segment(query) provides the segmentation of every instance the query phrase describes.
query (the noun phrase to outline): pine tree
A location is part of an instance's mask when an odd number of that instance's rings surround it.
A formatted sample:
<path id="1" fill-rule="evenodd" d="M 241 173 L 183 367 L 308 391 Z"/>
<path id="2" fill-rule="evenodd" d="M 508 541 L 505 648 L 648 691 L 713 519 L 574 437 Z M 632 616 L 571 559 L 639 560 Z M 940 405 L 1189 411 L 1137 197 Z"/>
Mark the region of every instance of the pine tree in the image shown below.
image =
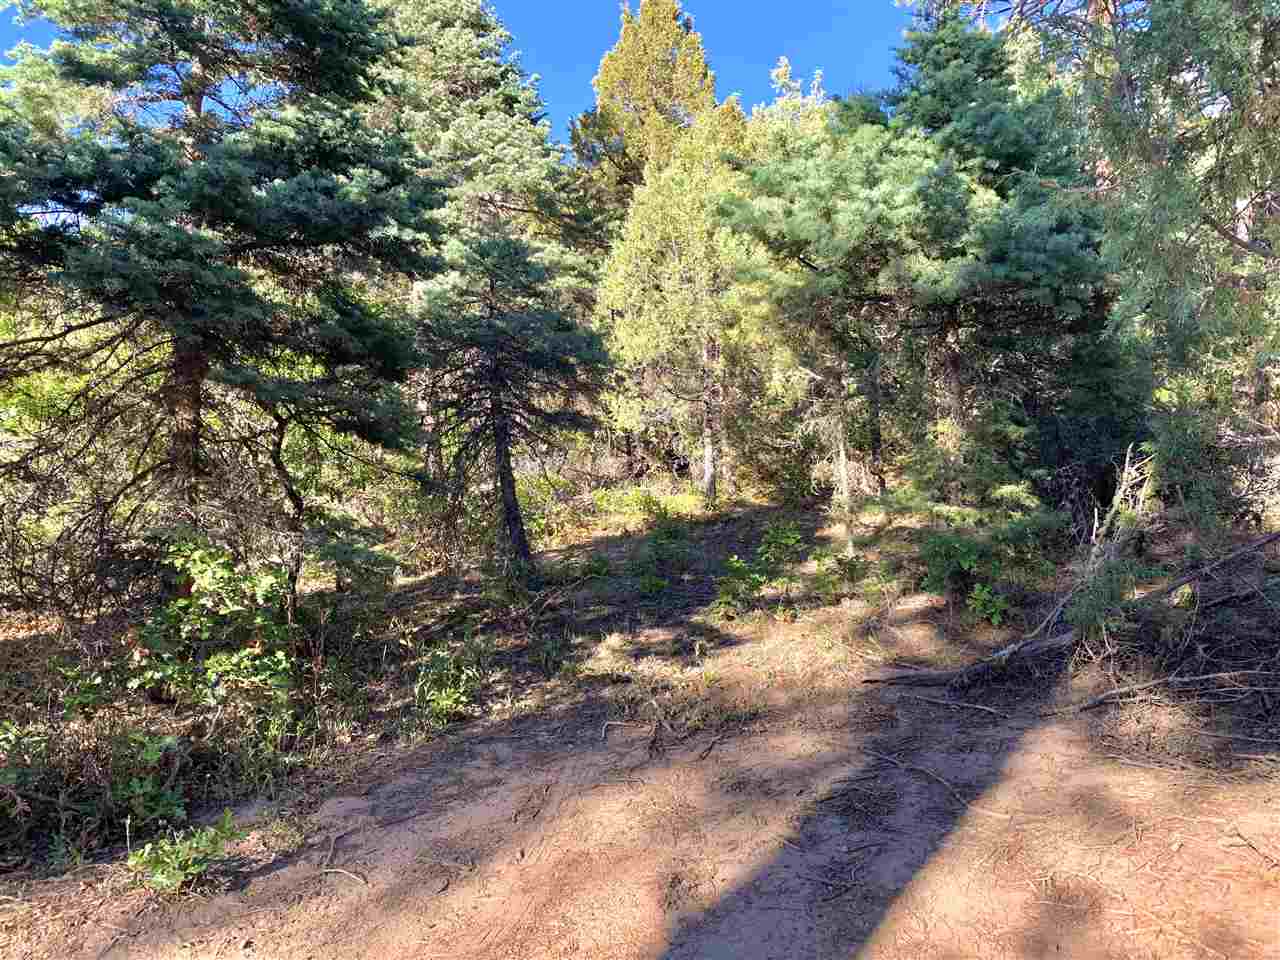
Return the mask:
<path id="1" fill-rule="evenodd" d="M 257 469 L 259 438 L 298 426 L 348 433 L 385 446 L 403 443 L 406 422 L 397 387 L 411 367 L 412 351 L 405 324 L 372 301 L 370 287 L 385 275 L 427 275 L 433 267 L 421 242 L 435 230 L 428 216 L 440 197 L 394 129 L 374 133 L 358 114 L 379 88 L 378 67 L 395 55 L 397 43 L 379 15 L 358 0 L 277 5 L 143 0 L 41 1 L 31 9 L 57 26 L 61 38 L 46 52 L 26 47 L 6 74 L 6 105 L 0 123 L 0 267 L 21 292 L 22 307 L 0 349 L 0 376 L 22 390 L 40 387 L 31 377 L 60 378 L 59 398 L 41 421 L 5 446 L 3 469 L 40 503 L 67 501 L 69 476 L 79 476 L 93 493 L 79 502 L 98 517 L 84 529 L 137 525 L 142 517 L 205 523 L 227 484 Z"/>
<path id="2" fill-rule="evenodd" d="M 693 28 L 692 18 L 682 11 L 679 0 L 641 0 L 636 13 L 624 5 L 619 41 L 604 56 L 593 82 L 597 106 L 572 122 L 571 143 L 580 166 L 591 172 L 596 200 L 620 218 L 634 190 L 644 181 L 649 164 L 659 169 L 667 163 L 682 132 L 693 118 L 716 106 L 714 76 L 707 64 L 700 36 Z"/>
<path id="3" fill-rule="evenodd" d="M 608 362 L 598 336 L 566 316 L 561 310 L 553 273 L 526 242 L 496 233 L 488 239 L 453 240 L 445 249 L 449 270 L 420 289 L 419 335 L 427 372 L 421 394 L 424 417 L 435 442 L 447 454 L 447 475 L 435 478 L 456 498 L 482 495 L 489 479 L 495 492 L 507 553 L 521 576 L 533 573 L 533 558 L 517 495 L 514 459 L 522 448 L 552 441 L 557 431 L 583 429 L 591 422 L 580 410 L 580 402 L 598 392 Z"/>
<path id="4" fill-rule="evenodd" d="M 739 272 L 750 259 L 752 245 L 725 229 L 716 216 L 716 196 L 733 189 L 736 176 L 723 159 L 725 152 L 742 150 L 746 121 L 735 100 L 696 117 L 665 168 L 651 170 L 651 178 L 635 193 L 621 236 L 604 268 L 598 306 L 599 324 L 608 330 L 611 349 L 632 376 L 627 388 L 613 399 L 623 421 L 631 430 L 664 419 L 700 436 L 702 492 L 706 500 L 715 501 L 721 465 L 722 420 L 728 373 L 737 340 L 743 336 L 747 311 L 732 295 Z"/>
<path id="5" fill-rule="evenodd" d="M 447 271 L 438 277 L 397 293 L 412 305 L 421 364 L 410 379 L 425 434 L 421 453 L 427 486 L 444 512 L 429 519 L 441 532 L 466 515 L 485 514 L 492 500 L 507 555 L 521 571 L 532 572 L 533 558 L 516 491 L 517 457 L 559 429 L 583 428 L 590 422 L 575 406 L 595 392 L 605 361 L 597 336 L 574 323 L 571 295 L 587 283 L 591 268 L 558 241 L 575 228 L 561 201 L 567 175 L 552 144 L 536 82 L 525 74 L 510 47 L 511 36 L 493 10 L 480 0 L 415 0 L 387 5 L 397 29 L 411 40 L 406 57 L 383 70 L 394 91 L 370 107 L 371 118 L 394 116 L 429 169 L 445 188 L 445 204 L 438 214 L 451 239 L 440 252 Z"/>
<path id="6" fill-rule="evenodd" d="M 379 98 L 369 111 L 371 124 L 392 122 L 403 130 L 436 179 L 447 186 L 448 205 L 443 215 L 451 227 L 462 228 L 480 218 L 529 216 L 560 180 L 559 153 L 549 142 L 550 125 L 534 79 L 526 75 L 511 45 L 512 37 L 494 11 L 482 0 L 409 0 L 405 2 L 382 2 L 395 29 L 409 41 L 403 55 L 379 70 L 394 92 Z"/>
<path id="7" fill-rule="evenodd" d="M 792 323 L 791 340 L 805 351 L 832 426 L 837 466 L 846 458 L 839 445 L 854 438 L 884 488 L 891 435 L 918 463 L 928 460 L 937 428 L 968 443 L 986 429 L 986 456 L 1008 461 L 968 486 L 970 497 L 986 497 L 1013 468 L 1025 479 L 1035 418 L 1054 409 L 1054 395 L 1071 392 L 1056 380 L 1076 336 L 1098 336 L 1105 319 L 1104 269 L 1098 252 L 1101 222 L 1087 194 L 1060 189 L 1086 183 L 1079 160 L 1072 169 L 1062 138 L 1049 138 L 1030 154 L 1025 132 L 1043 122 L 1053 103 L 1015 97 L 1007 61 L 993 51 L 989 38 L 942 19 L 937 33 L 914 33 L 902 58 L 912 66 L 895 98 L 905 108 L 888 123 L 869 118 L 864 108 L 844 104 L 827 130 L 781 134 L 763 160 L 750 167 L 746 196 L 726 203 L 730 220 L 771 249 L 780 268 L 772 285 L 782 324 Z M 1008 396 L 1018 408 L 998 441 L 990 419 Z M 840 477 L 837 491 L 847 504 L 850 484 Z M 1060 179 L 1046 183 L 1040 170 L 1052 169 Z"/>

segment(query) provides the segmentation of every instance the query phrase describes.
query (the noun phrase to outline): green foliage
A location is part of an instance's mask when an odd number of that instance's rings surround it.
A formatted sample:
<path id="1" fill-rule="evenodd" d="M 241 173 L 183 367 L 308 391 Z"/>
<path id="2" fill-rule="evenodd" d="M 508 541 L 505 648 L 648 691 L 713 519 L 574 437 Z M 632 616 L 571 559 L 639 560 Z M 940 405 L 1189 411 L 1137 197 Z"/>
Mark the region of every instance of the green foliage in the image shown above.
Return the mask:
<path id="1" fill-rule="evenodd" d="M 444 251 L 450 270 L 421 289 L 418 336 L 427 373 L 420 385 L 421 405 L 433 424 L 430 456 L 437 468 L 430 482 L 455 503 L 461 503 L 480 486 L 496 480 L 508 556 L 519 565 L 530 567 L 532 556 L 517 493 L 512 458 L 521 449 L 559 431 L 580 431 L 592 425 L 582 406 L 598 392 L 609 361 L 598 335 L 560 309 L 545 251 L 514 237 L 495 234 L 451 242 Z"/>
<path id="2" fill-rule="evenodd" d="M 591 493 L 593 509 L 599 514 L 607 516 L 619 516 L 643 520 L 651 524 L 671 520 L 685 514 L 691 513 L 701 504 L 697 497 L 688 493 L 661 493 L 642 485 L 625 485 L 598 488 Z"/>
<path id="3" fill-rule="evenodd" d="M 816 572 L 813 582 L 814 591 L 826 601 L 832 602 L 854 590 L 871 573 L 872 565 L 866 558 L 856 555 L 852 556 L 826 548 L 822 548 L 813 552 L 811 559 L 815 560 Z"/>
<path id="4" fill-rule="evenodd" d="M 1129 558 L 1113 558 L 1092 569 L 1064 611 L 1064 620 L 1084 636 L 1093 635 L 1115 623 L 1118 609 L 1132 594 L 1140 567 Z"/>
<path id="5" fill-rule="evenodd" d="M 786 567 L 800 560 L 803 554 L 803 535 L 797 525 L 791 521 L 780 521 L 767 524 L 762 534 L 761 542 L 757 550 L 756 561 L 761 570 L 775 574 L 782 572 Z"/>
<path id="6" fill-rule="evenodd" d="M 715 106 L 714 76 L 708 68 L 699 34 L 692 27 L 692 19 L 682 12 L 679 0 L 641 0 L 637 12 L 624 5 L 619 41 L 603 57 L 593 83 L 597 105 L 573 121 L 570 133 L 571 145 L 579 165 L 589 172 L 599 202 L 618 218 L 625 211 L 633 190 L 643 182 L 647 166 L 659 171 L 668 162 L 684 128 L 683 118 L 697 115 Z"/>
<path id="7" fill-rule="evenodd" d="M 288 574 L 277 566 L 256 570 L 237 568 L 228 552 L 206 544 L 178 543 L 170 549 L 171 562 L 187 586 L 188 594 L 169 601 L 142 628 L 126 686 L 132 690 L 160 690 L 183 705 L 229 709 L 233 713 L 260 714 L 281 737 L 288 732 L 292 708 L 289 697 L 296 686 L 299 665 L 292 652 L 298 636 L 297 628 L 285 622 L 283 604 Z"/>
<path id="8" fill-rule="evenodd" d="M 750 305 L 734 294 L 738 273 L 753 255 L 753 244 L 724 227 L 715 214 L 716 196 L 738 178 L 721 155 L 740 146 L 745 133 L 745 118 L 736 102 L 697 114 L 663 169 L 653 168 L 647 182 L 636 191 L 620 236 L 604 266 L 596 309 L 597 325 L 607 332 L 610 350 L 630 376 L 609 398 L 615 420 L 626 429 L 640 431 L 659 423 L 678 429 L 682 451 L 691 455 L 698 448 L 711 473 L 703 473 L 704 495 L 715 500 L 724 399 L 737 375 L 735 368 L 747 364 L 752 333 Z"/>
<path id="9" fill-rule="evenodd" d="M 944 593 L 951 589 L 967 590 L 979 581 L 992 583 L 1002 579 L 1035 579 L 1051 573 L 1053 549 L 1061 536 L 1064 518 L 1058 514 L 1040 512 L 986 527 L 973 526 L 963 529 L 933 533 L 924 540 L 919 554 L 926 570 L 922 586 L 930 592 Z"/>
<path id="10" fill-rule="evenodd" d="M 663 595 L 670 587 L 670 581 L 651 572 L 643 572 L 638 579 L 637 590 L 639 595 L 646 598 L 654 598 Z"/>
<path id="11" fill-rule="evenodd" d="M 230 810 L 225 810 L 221 819 L 215 824 L 149 842 L 129 855 L 127 865 L 141 884 L 152 890 L 163 893 L 176 893 L 202 879 L 216 866 L 227 859 L 226 847 L 245 836 L 236 826 Z"/>
<path id="12" fill-rule="evenodd" d="M 517 477 L 517 488 L 520 507 L 531 544 L 540 545 L 553 538 L 573 524 L 576 518 L 578 507 L 569 500 L 573 487 L 567 479 L 540 473 Z"/>
<path id="13" fill-rule="evenodd" d="M 430 650 L 419 661 L 418 670 L 413 689 L 415 707 L 431 727 L 441 727 L 454 720 L 467 715 L 487 676 L 492 653 L 490 643 L 480 638 L 471 638 L 455 646 L 440 646 Z"/>
<path id="14" fill-rule="evenodd" d="M 933 140 L 974 169 L 981 182 L 1006 191 L 1011 183 L 1010 174 L 1033 171 L 1039 176 L 1074 179 L 1079 175 L 1072 138 L 1078 135 L 1067 119 L 1059 90 L 1051 88 L 1028 100 L 1020 97 L 1014 85 L 1013 62 L 1005 37 L 997 32 L 972 29 L 967 19 L 957 13 L 946 13 L 926 21 L 925 28 L 907 31 L 905 46 L 898 50 L 900 87 L 891 99 L 894 126 L 925 129 Z"/>
<path id="15" fill-rule="evenodd" d="M 969 609 L 995 626 L 1000 626 L 1006 617 L 1010 602 L 1003 596 L 995 592 L 988 584 L 974 584 L 965 604 Z"/>
<path id="16" fill-rule="evenodd" d="M 987 543 L 968 535 L 951 533 L 943 533 L 930 536 L 922 545 L 920 553 L 927 570 L 923 583 L 925 589 L 934 593 L 942 593 L 978 575 L 980 567 L 985 567 L 983 574 L 994 577 L 1000 572 Z"/>
<path id="17" fill-rule="evenodd" d="M 725 571 L 717 580 L 717 596 L 714 606 L 723 614 L 728 615 L 748 608 L 768 583 L 768 576 L 751 563 L 734 554 L 726 560 Z"/>
<path id="18" fill-rule="evenodd" d="M 56 519 L 50 540 L 98 558 L 124 553 L 151 527 L 180 520 L 229 524 L 264 500 L 286 501 L 292 534 L 304 510 L 278 447 L 293 429 L 356 437 L 381 447 L 404 447 L 412 429 L 399 387 L 415 360 L 404 307 L 374 298 L 378 284 L 431 274 L 439 190 L 397 129 L 373 130 L 360 116 L 400 40 L 363 0 L 338 4 L 306 0 L 266 14 L 252 4 L 194 1 L 177 10 L 162 0 L 120 3 L 47 0 L 29 9 L 52 24 L 57 38 L 49 51 L 24 46 L 4 77 L 0 164 L 10 175 L 0 196 L 0 265 L 16 285 L 21 306 L 0 343 L 0 381 L 39 380 L 58 370 L 82 370 L 64 405 L 37 404 L 40 422 L 5 423 L 0 468 L 6 524 Z M 98 593 L 112 577 L 88 562 L 84 589 Z"/>
<path id="19" fill-rule="evenodd" d="M 631 567 L 633 574 L 639 578 L 638 588 L 641 595 L 647 597 L 659 596 L 669 588 L 671 578 L 682 575 L 690 568 L 692 561 L 691 547 L 688 541 L 689 532 L 685 523 L 667 513 L 659 502 L 658 514 L 648 534 L 632 558 Z"/>
<path id="20" fill-rule="evenodd" d="M 802 559 L 805 552 L 802 533 L 793 521 L 777 521 L 766 525 L 754 558 L 747 562 L 734 554 L 726 560 L 725 571 L 717 580 L 717 598 L 713 606 L 725 616 L 750 608 L 764 589 L 771 586 L 780 587 L 785 598 L 796 581 L 790 568 Z"/>

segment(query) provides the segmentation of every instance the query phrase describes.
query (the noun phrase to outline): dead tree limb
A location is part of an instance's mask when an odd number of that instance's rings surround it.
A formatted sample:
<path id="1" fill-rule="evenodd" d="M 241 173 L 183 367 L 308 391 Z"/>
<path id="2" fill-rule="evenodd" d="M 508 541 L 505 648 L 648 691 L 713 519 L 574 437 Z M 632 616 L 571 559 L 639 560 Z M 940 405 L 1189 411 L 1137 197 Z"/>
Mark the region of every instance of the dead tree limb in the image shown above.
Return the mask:
<path id="1" fill-rule="evenodd" d="M 981 682 L 1006 669 L 1015 661 L 1025 661 L 1073 647 L 1078 638 L 1077 631 L 1069 630 L 1056 636 L 1037 637 L 1043 625 L 1037 631 L 1021 638 L 986 658 L 959 669 L 906 671 L 867 679 L 864 683 L 893 684 L 919 686 L 943 686 L 966 687 Z M 1245 545 L 1192 572 L 1179 577 L 1163 587 L 1120 605 L 1116 610 L 1127 612 L 1158 601 L 1191 583 L 1199 581 L 1219 568 L 1280 541 L 1279 531 Z"/>

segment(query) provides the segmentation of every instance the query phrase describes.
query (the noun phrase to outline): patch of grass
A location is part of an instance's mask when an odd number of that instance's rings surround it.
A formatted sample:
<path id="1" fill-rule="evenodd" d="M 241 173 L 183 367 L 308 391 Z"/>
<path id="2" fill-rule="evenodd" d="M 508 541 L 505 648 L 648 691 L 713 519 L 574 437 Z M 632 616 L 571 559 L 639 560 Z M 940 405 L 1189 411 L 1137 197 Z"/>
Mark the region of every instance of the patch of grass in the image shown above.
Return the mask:
<path id="1" fill-rule="evenodd" d="M 477 694 L 483 685 L 492 655 L 492 642 L 486 638 L 472 638 L 457 644 L 443 644 L 427 651 L 419 660 L 413 688 L 413 699 L 417 716 L 423 719 L 430 728 L 437 728 L 468 715 Z"/>

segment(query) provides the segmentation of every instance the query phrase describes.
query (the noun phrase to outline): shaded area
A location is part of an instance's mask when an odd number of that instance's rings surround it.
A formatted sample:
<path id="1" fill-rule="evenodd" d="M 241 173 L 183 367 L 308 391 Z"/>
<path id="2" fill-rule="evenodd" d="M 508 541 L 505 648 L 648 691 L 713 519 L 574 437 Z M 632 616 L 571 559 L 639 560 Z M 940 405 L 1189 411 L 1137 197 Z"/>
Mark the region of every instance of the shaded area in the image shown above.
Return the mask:
<path id="1" fill-rule="evenodd" d="M 1262 956 L 1256 913 L 1215 911 L 1214 884 L 1233 884 L 1263 906 L 1276 900 L 1265 857 L 1279 851 L 1258 805 L 1223 810 L 1223 781 L 1174 773 L 1097 757 L 1116 748 L 1098 734 L 1106 715 L 1042 718 L 1065 698 L 1066 660 L 964 696 L 1005 715 L 929 701 L 951 699 L 945 690 L 861 686 L 864 634 L 855 617 L 873 618 L 877 658 L 928 666 L 968 659 L 999 639 L 974 640 L 928 597 L 908 596 L 889 610 L 803 609 L 793 622 L 757 617 L 722 625 L 704 620 L 705 602 L 693 588 L 638 612 L 615 606 L 605 637 L 579 634 L 572 656 L 588 667 L 608 649 L 623 663 L 702 667 L 721 679 L 688 689 L 651 683 L 643 673 L 579 673 L 555 687 L 535 712 L 456 729 L 406 756 L 391 755 L 352 795 L 332 798 L 318 812 L 320 831 L 300 853 L 258 869 L 240 892 L 137 921 L 107 956 L 166 956 L 176 942 L 210 945 L 232 935 L 282 958 L 322 955 L 705 957 L 1006 957 L 1113 956 L 1116 942 L 1160 956 Z M 1183 886 L 1182 906 L 1116 900 L 1130 886 L 1150 888 L 1155 876 Z M 1203 849 L 1219 850 L 1236 826 L 1263 854 L 1240 841 L 1221 859 L 1234 873 L 1222 879 L 1204 868 Z M 572 604 L 538 627 L 574 630 Z M 698 655 L 678 637 L 707 637 L 711 653 Z M 523 663 L 533 632 L 504 655 Z M 1264 776 L 1261 766 L 1232 774 L 1241 783 Z M 821 651 L 833 645 L 844 659 L 821 660 Z M 742 519 L 757 529 L 774 512 Z M 699 554 L 711 576 L 715 549 Z M 683 712 L 681 694 L 700 708 Z M 749 549 L 746 530 L 733 539 Z"/>

